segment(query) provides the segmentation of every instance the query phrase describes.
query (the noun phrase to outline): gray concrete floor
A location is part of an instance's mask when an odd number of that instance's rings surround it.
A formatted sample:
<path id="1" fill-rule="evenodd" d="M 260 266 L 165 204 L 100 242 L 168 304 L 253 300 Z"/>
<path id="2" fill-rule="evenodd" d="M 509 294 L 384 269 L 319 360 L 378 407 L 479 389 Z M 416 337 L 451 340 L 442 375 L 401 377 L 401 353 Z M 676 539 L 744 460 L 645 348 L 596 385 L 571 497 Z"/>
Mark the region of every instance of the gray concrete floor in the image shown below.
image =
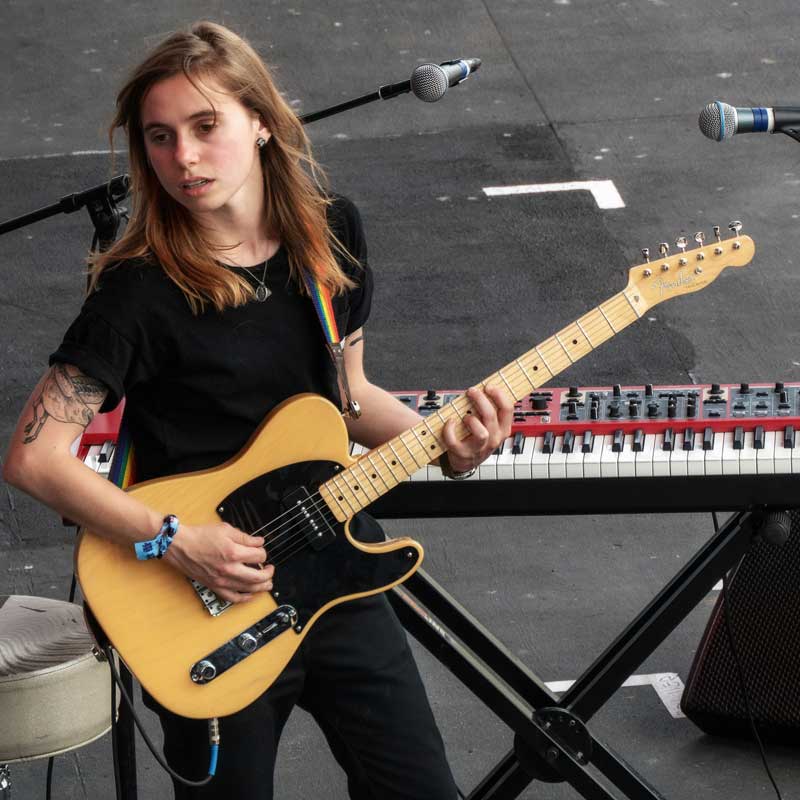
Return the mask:
<path id="1" fill-rule="evenodd" d="M 705 103 L 717 98 L 738 105 L 798 105 L 798 10 L 787 0 L 661 0 L 616 2 L 492 0 L 438 3 L 277 0 L 270 2 L 45 2 L 24 0 L 0 7 L 0 220 L 8 219 L 105 180 L 110 173 L 106 132 L 116 90 L 130 64 L 173 28 L 205 16 L 239 30 L 267 57 L 297 111 L 308 112 L 406 78 L 420 62 L 478 56 L 484 61 L 479 73 L 434 105 L 405 96 L 317 123 L 308 129 L 335 188 L 353 197 L 363 212 L 377 284 L 366 354 L 369 376 L 389 389 L 468 386 L 622 288 L 641 248 L 739 218 L 756 243 L 756 259 L 744 270 L 728 270 L 707 290 L 669 302 L 557 378 L 556 384 L 800 380 L 796 258 L 800 189 L 797 145 L 786 137 L 751 136 L 718 145 L 700 136 L 695 119 Z M 411 533 L 427 546 L 427 569 L 545 680 L 573 679 L 708 537 L 711 522 L 702 515 L 389 521 L 388 533 Z M 19 411 L 82 300 L 81 260 L 92 237 L 89 219 L 82 213 L 46 221 L 4 237 L 2 250 L 0 443 L 9 439 Z M 767 798 L 774 795 L 753 745 L 705 737 L 686 719 L 672 719 L 650 688 L 622 689 L 592 721 L 592 728 L 669 798 Z M 35 502 L 6 485 L 0 510 L 0 592 L 66 597 L 71 571 L 72 532 Z M 512 744 L 508 730 L 423 650 L 418 656 L 459 784 L 467 791 Z M 291 719 L 281 745 L 275 796 L 288 799 L 346 797 L 345 783 L 314 724 L 299 711 Z M 114 795 L 107 738 L 57 760 L 54 797 L 91 798 Z M 686 674 L 713 600 L 710 596 L 638 670 Z M 613 179 L 626 207 L 602 211 L 585 192 L 487 198 L 486 186 Z M 800 775 L 794 750 L 772 745 L 768 757 L 786 797 L 795 793 Z M 167 797 L 169 781 L 139 743 L 140 797 Z M 44 761 L 15 765 L 15 798 L 44 797 Z M 569 786 L 533 783 L 521 796 L 529 800 L 577 797 Z"/>

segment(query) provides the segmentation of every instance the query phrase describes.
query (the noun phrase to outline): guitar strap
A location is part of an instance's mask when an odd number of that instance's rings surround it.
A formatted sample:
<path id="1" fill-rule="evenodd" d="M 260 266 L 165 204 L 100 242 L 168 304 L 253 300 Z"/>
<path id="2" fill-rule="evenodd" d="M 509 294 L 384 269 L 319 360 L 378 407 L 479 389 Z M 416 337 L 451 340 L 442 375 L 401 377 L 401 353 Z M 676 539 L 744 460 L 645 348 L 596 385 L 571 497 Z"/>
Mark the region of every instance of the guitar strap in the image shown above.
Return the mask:
<path id="1" fill-rule="evenodd" d="M 336 321 L 329 289 L 324 285 L 313 275 L 306 271 L 303 275 L 306 286 L 316 311 L 326 340 L 326 344 L 336 369 L 342 401 L 342 415 L 354 419 L 360 418 L 361 413 L 359 405 L 351 396 L 344 361 L 344 341 L 340 338 Z"/>

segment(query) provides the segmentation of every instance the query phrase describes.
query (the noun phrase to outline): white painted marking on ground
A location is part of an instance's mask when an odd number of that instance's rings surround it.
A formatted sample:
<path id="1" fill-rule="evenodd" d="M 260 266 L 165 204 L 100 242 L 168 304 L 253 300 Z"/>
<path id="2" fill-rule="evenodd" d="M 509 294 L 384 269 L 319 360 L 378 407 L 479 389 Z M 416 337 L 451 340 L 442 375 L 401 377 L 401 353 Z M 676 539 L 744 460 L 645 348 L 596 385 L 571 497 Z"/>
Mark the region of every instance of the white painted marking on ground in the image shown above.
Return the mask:
<path id="1" fill-rule="evenodd" d="M 677 719 L 686 717 L 681 711 L 679 705 L 684 688 L 684 684 L 677 673 L 654 673 L 656 674 L 635 675 L 631 676 L 623 683 L 622 687 L 652 686 L 672 717 Z M 568 690 L 576 682 L 571 680 L 546 682 L 546 686 L 549 690 L 556 693 L 562 693 Z"/>
<path id="2" fill-rule="evenodd" d="M 483 187 L 483 192 L 488 196 L 499 196 L 570 191 L 590 191 L 600 209 L 624 208 L 625 204 L 612 180 L 587 180 L 579 181 L 488 187 Z"/>

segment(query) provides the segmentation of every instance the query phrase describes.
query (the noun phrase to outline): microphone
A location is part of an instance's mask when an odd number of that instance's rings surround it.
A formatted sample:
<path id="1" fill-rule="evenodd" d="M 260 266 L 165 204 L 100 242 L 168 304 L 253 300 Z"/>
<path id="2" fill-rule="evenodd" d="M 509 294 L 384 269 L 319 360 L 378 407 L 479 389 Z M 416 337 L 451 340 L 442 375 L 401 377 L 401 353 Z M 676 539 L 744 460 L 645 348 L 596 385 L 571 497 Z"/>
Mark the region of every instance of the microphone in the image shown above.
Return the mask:
<path id="1" fill-rule="evenodd" d="M 482 61 L 478 58 L 472 58 L 445 62 L 438 64 L 422 64 L 415 69 L 411 77 L 411 89 L 415 96 L 425 102 L 435 102 L 442 98 L 449 87 L 457 85 L 465 80 L 480 67 Z"/>
<path id="2" fill-rule="evenodd" d="M 720 101 L 714 101 L 706 106 L 700 114 L 698 122 L 701 132 L 707 137 L 716 141 L 722 141 L 740 133 L 763 132 L 773 133 L 782 132 L 794 137 L 800 129 L 800 107 L 734 107 Z"/>

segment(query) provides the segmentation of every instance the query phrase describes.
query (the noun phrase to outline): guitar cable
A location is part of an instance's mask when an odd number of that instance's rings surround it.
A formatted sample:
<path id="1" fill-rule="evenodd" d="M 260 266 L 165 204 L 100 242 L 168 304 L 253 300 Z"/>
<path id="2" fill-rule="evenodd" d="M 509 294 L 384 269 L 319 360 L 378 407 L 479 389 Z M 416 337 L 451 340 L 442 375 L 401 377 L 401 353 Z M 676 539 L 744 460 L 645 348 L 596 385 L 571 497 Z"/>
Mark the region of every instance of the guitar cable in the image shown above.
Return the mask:
<path id="1" fill-rule="evenodd" d="M 745 552 L 733 568 L 723 575 L 721 599 L 726 636 L 736 668 L 740 688 L 752 734 L 757 744 L 763 765 L 778 799 L 783 800 L 782 795 L 778 787 L 768 763 L 765 749 L 755 723 L 746 686 L 744 672 L 734 640 L 730 615 L 730 599 L 729 584 L 733 583 L 747 555 Z M 712 516 L 715 532 L 720 531 L 716 512 L 712 512 Z"/>
<path id="2" fill-rule="evenodd" d="M 116 744 L 116 707 L 115 684 L 126 702 L 138 730 L 156 760 L 169 775 L 182 784 L 192 787 L 200 787 L 209 783 L 214 776 L 216 771 L 220 741 L 219 721 L 217 717 L 208 720 L 210 752 L 210 761 L 207 775 L 203 780 L 195 781 L 183 777 L 173 770 L 161 755 L 146 732 L 142 723 L 134 708 L 131 698 L 122 682 L 114 661 L 113 651 L 110 645 L 104 645 L 103 651 L 107 659 L 113 678 L 111 687 L 112 709 L 112 736 L 115 780 L 117 787 L 117 797 L 121 796 L 119 780 L 119 769 L 118 754 Z"/>

